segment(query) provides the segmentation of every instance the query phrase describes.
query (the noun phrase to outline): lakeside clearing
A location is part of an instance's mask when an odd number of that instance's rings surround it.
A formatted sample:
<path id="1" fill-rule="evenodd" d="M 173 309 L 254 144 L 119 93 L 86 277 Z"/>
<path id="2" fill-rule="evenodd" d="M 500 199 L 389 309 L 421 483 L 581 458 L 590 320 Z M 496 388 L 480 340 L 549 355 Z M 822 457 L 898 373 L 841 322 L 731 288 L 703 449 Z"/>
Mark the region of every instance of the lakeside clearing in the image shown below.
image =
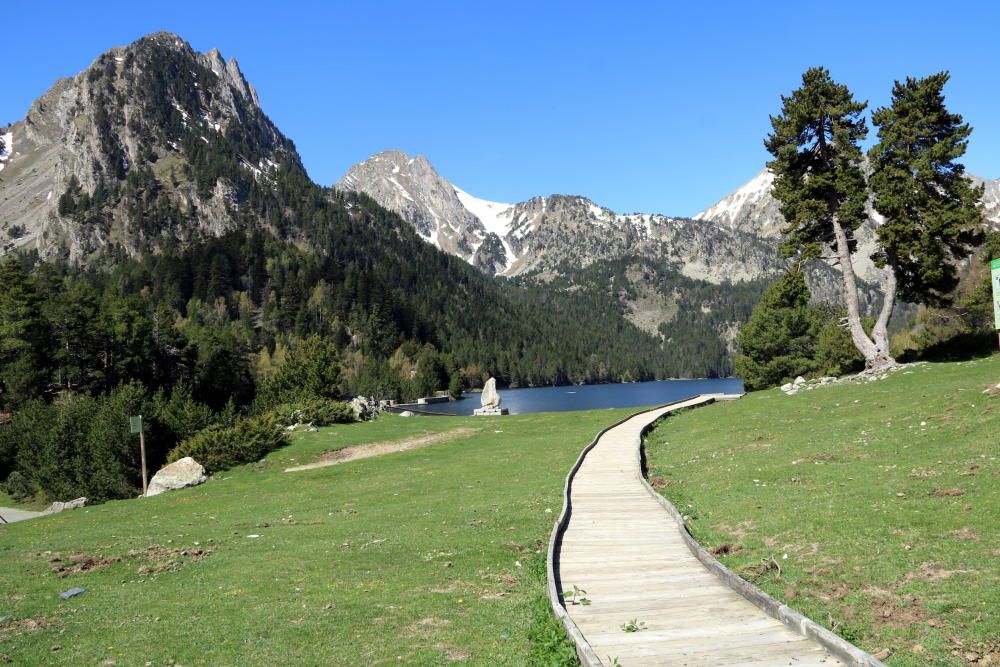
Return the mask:
<path id="1" fill-rule="evenodd" d="M 331 427 L 294 435 L 292 444 L 257 463 L 225 472 L 201 486 L 142 500 L 117 501 L 0 528 L 0 616 L 13 616 L 0 626 L 0 652 L 17 664 L 79 665 L 115 661 L 118 665 L 321 664 L 445 664 L 458 659 L 479 665 L 526 664 L 530 657 L 529 631 L 543 608 L 542 625 L 551 618 L 545 605 L 544 558 L 549 533 L 560 509 L 563 479 L 579 453 L 600 429 L 630 413 L 630 409 L 485 418 L 401 418 L 389 415 L 375 422 Z M 328 450 L 449 433 L 459 428 L 473 431 L 426 447 L 303 472 L 285 473 L 287 467 L 315 462 Z M 68 601 L 59 600 L 59 593 L 78 586 L 88 591 Z M 541 630 L 551 640 L 551 627 Z"/>
<path id="2" fill-rule="evenodd" d="M 544 554 L 552 523 L 560 510 L 563 479 L 582 448 L 603 428 L 635 410 L 613 409 L 489 418 L 398 418 L 295 433 L 291 445 L 256 463 L 223 473 L 202 486 L 142 500 L 117 501 L 0 528 L 0 618 L 0 654 L 16 664 L 344 664 L 531 664 L 533 646 L 560 642 L 544 598 Z M 1000 356 L 972 362 L 915 366 L 865 386 L 842 384 L 786 396 L 775 390 L 751 394 L 739 401 L 689 411 L 664 421 L 646 442 L 652 481 L 693 520 L 688 525 L 705 547 L 722 547 L 722 562 L 754 579 L 762 558 L 774 556 L 782 572 L 764 572 L 757 584 L 870 652 L 890 649 L 889 665 L 990 665 L 998 629 L 996 437 L 1000 398 L 980 392 L 1000 380 Z M 431 445 L 290 474 L 284 469 L 321 462 L 331 451 L 374 444 L 387 448 L 430 439 Z M 63 602 L 58 594 L 77 585 L 88 592 Z"/>
<path id="3" fill-rule="evenodd" d="M 837 384 L 785 397 L 778 389 L 749 394 L 739 401 L 694 410 L 667 419 L 645 442 L 650 480 L 688 517 L 688 528 L 705 548 L 715 548 L 721 561 L 774 596 L 873 654 L 888 649 L 890 666 L 1000 665 L 1000 581 L 998 529 L 1000 525 L 1000 466 L 1000 391 L 982 392 L 1000 383 L 1000 355 L 970 362 L 916 365 L 869 384 Z M 761 560 L 773 558 L 782 571 L 764 567 Z"/>

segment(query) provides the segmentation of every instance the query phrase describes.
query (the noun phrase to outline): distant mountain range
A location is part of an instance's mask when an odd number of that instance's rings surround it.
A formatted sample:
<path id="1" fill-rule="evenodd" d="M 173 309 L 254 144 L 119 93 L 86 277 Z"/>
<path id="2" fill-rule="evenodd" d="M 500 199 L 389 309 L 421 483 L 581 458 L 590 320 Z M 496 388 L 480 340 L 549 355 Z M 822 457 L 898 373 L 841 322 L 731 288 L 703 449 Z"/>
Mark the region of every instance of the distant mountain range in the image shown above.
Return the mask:
<path id="1" fill-rule="evenodd" d="M 752 280 L 768 277 L 784 268 L 775 251 L 784 223 L 777 202 L 770 193 L 774 177 L 764 169 L 731 194 L 690 218 L 641 213 L 618 214 L 584 197 L 575 195 L 536 196 L 522 203 L 508 204 L 481 200 L 441 177 L 424 156 L 413 157 L 397 151 L 384 151 L 352 167 L 334 187 L 345 191 L 364 192 L 411 223 L 424 240 L 492 274 L 515 276 L 530 274 L 543 276 L 565 263 L 582 268 L 593 262 L 631 255 L 662 258 L 684 276 L 716 283 Z M 1000 179 L 988 182 L 983 204 L 990 224 L 1000 229 Z M 878 277 L 863 256 L 858 259 L 862 276 L 872 280 Z"/>
<path id="2" fill-rule="evenodd" d="M 770 191 L 771 177 L 764 170 L 736 191 L 691 218 L 647 213 L 620 214 L 582 196 L 555 194 L 512 204 L 482 200 L 445 180 L 424 157 L 386 150 L 353 167 L 330 189 L 310 182 L 293 143 L 270 121 L 235 60 L 225 60 L 217 50 L 199 54 L 175 34 L 156 33 L 127 46 L 109 49 L 78 75 L 59 80 L 33 104 L 24 119 L 0 130 L 0 254 L 18 251 L 84 266 L 175 251 L 232 233 L 256 233 L 342 261 L 352 271 L 380 273 L 379 284 L 406 276 L 437 289 L 451 282 L 472 290 L 500 290 L 526 308 L 579 295 L 611 318 L 624 318 L 647 338 L 635 338 L 646 360 L 660 355 L 674 374 L 727 372 L 736 332 L 766 284 L 786 267 L 777 250 L 783 221 Z M 810 268 L 809 280 L 816 299 L 839 301 L 837 273 L 820 261 Z M 479 270 L 474 286 L 437 260 L 421 240 Z M 861 252 L 857 262 L 867 304 L 877 299 L 877 271 Z M 983 203 L 991 224 L 1000 228 L 1000 182 L 988 181 Z M 416 290 L 399 285 L 399 302 L 416 300 Z M 397 249 L 411 247 L 410 258 Z"/>

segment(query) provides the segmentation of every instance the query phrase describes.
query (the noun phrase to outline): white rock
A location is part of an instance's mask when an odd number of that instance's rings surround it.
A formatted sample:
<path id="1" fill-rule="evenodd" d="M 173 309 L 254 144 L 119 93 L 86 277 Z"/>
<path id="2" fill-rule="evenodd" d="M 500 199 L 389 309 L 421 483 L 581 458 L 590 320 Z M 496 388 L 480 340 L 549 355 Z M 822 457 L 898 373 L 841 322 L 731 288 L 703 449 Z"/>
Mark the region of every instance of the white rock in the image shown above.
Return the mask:
<path id="1" fill-rule="evenodd" d="M 795 386 L 796 385 L 800 385 L 802 384 L 806 381 L 804 377 L 800 375 L 800 376 L 796 377 L 794 381 Z"/>
<path id="2" fill-rule="evenodd" d="M 783 392 L 787 392 L 793 389 L 794 385 L 791 383 L 784 383 L 780 388 Z"/>
<path id="3" fill-rule="evenodd" d="M 151 480 L 148 487 L 147 496 L 155 496 L 167 491 L 200 484 L 206 481 L 207 477 L 203 466 L 190 457 L 185 457 L 160 469 Z"/>
<path id="4" fill-rule="evenodd" d="M 400 413 L 399 416 L 404 417 L 410 417 L 414 416 L 414 412 L 407 410 Z"/>
<path id="5" fill-rule="evenodd" d="M 499 408 L 501 404 L 501 400 L 496 388 L 496 379 L 492 377 L 486 382 L 481 395 L 481 406 L 486 409 L 495 409 Z"/>

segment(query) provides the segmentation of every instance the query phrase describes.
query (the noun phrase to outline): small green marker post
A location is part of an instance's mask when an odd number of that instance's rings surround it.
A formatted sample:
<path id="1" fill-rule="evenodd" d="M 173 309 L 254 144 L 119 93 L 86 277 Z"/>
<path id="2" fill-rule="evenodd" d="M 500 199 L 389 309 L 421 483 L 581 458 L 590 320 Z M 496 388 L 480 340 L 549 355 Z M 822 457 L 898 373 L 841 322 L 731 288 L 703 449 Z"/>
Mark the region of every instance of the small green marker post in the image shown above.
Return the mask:
<path id="1" fill-rule="evenodd" d="M 140 437 L 140 443 L 141 463 L 143 490 L 143 497 L 147 494 L 148 489 L 146 455 L 143 430 L 142 415 L 129 417 L 130 425 L 130 432 L 134 434 L 138 433 Z"/>
<path id="2" fill-rule="evenodd" d="M 998 345 L 1000 345 L 1000 258 L 992 260 L 990 264 L 993 301 L 995 321 L 995 327 L 998 331 Z"/>

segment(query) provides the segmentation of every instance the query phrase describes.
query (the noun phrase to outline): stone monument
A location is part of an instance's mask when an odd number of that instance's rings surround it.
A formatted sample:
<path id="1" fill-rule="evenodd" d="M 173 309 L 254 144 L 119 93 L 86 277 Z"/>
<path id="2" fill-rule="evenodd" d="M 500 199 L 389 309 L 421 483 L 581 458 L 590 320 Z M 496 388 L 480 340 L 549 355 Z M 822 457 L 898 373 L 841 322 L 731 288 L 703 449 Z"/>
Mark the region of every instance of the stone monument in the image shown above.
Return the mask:
<path id="1" fill-rule="evenodd" d="M 496 389 L 496 379 L 491 377 L 486 383 L 481 394 L 481 408 L 474 410 L 474 415 L 479 416 L 496 416 L 510 414 L 507 408 L 501 408 L 501 399 Z"/>

